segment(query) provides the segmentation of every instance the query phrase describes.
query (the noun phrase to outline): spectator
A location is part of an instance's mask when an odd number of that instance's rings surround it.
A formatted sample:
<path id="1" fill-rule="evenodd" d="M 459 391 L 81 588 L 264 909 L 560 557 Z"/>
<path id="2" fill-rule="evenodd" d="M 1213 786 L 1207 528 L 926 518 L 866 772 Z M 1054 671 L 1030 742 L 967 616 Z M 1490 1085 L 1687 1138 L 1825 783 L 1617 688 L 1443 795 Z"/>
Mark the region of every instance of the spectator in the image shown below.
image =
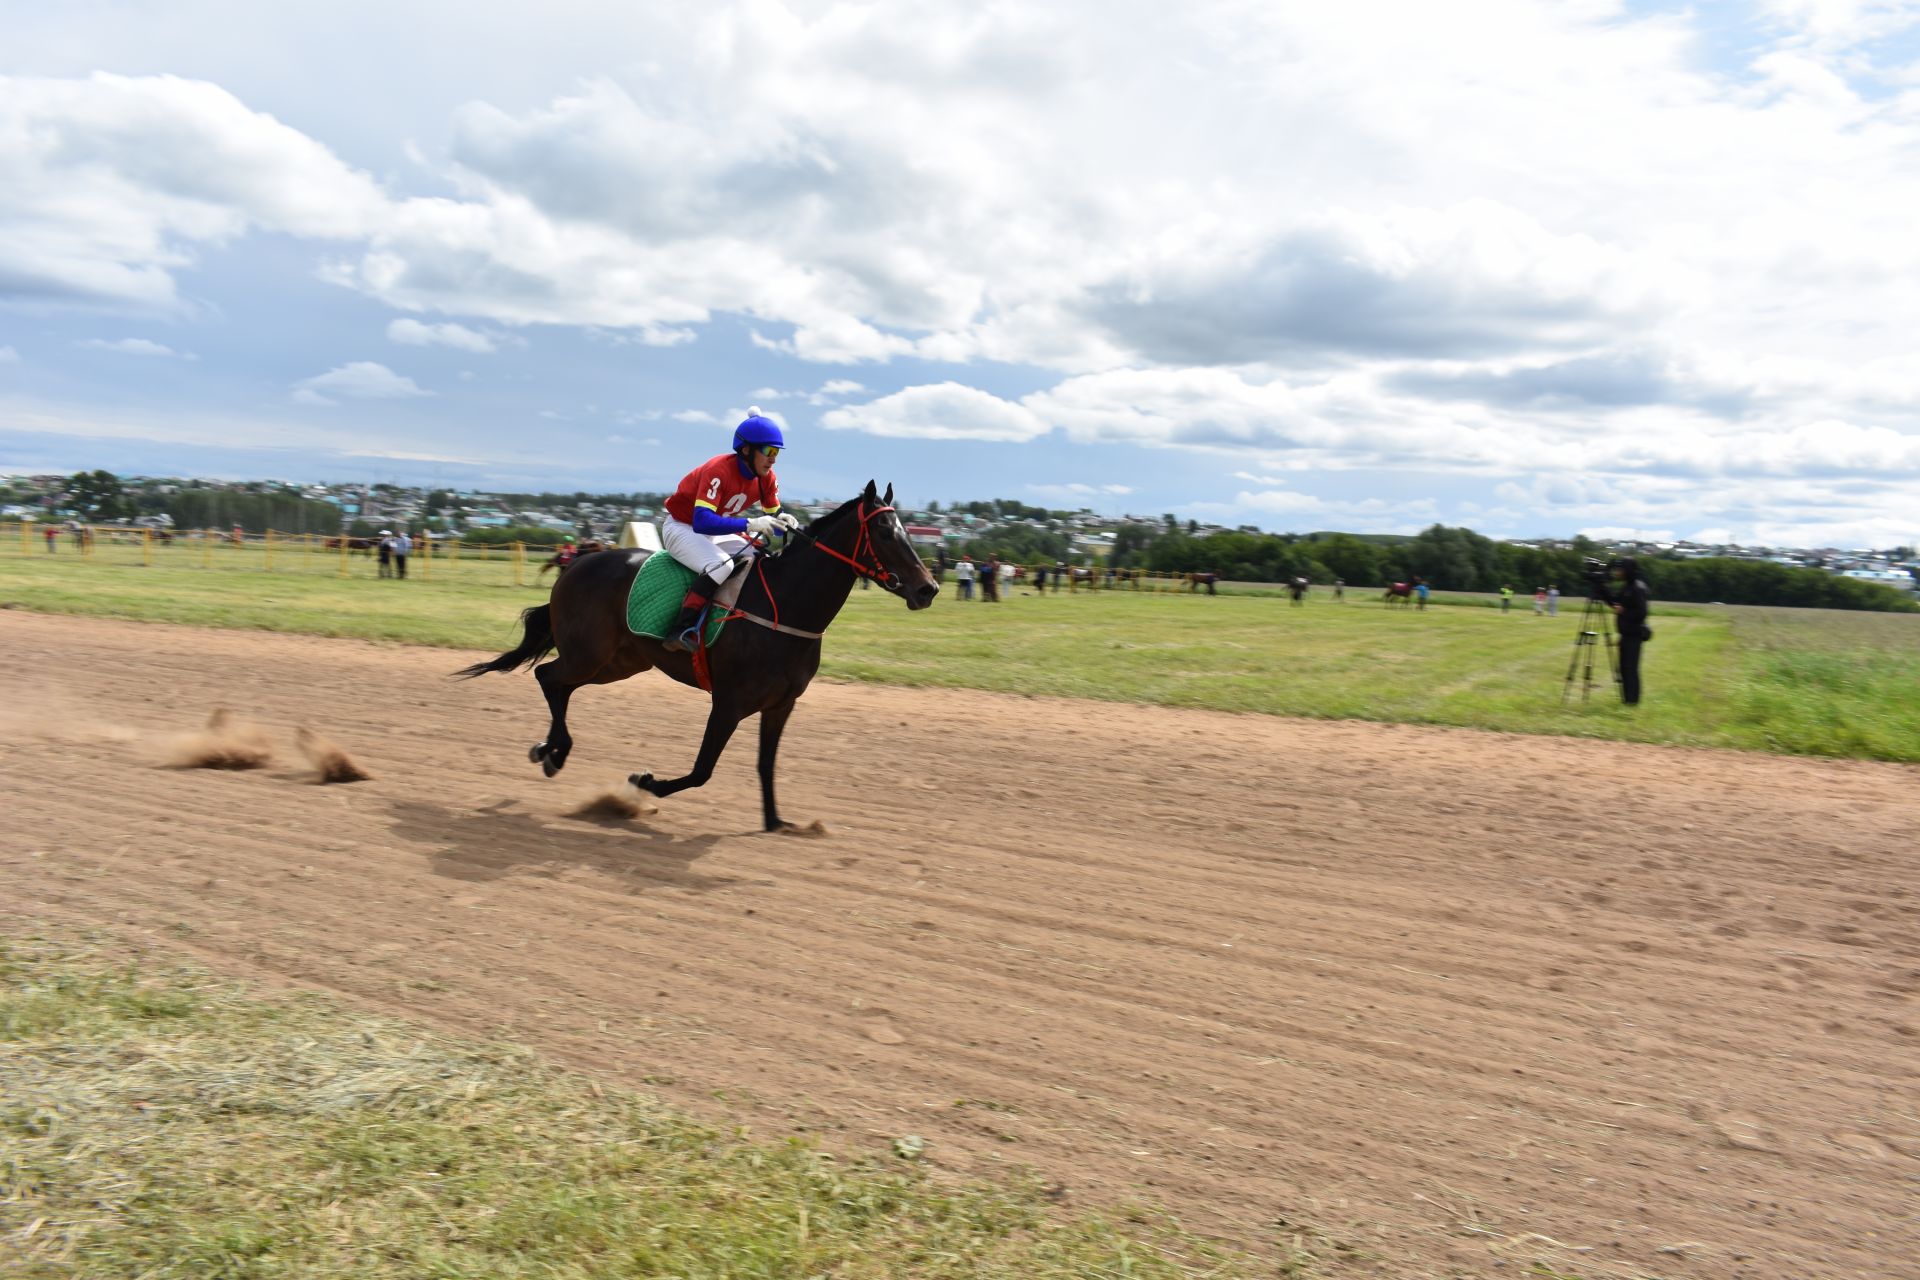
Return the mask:
<path id="1" fill-rule="evenodd" d="M 1036 592 L 1041 595 L 1045 594 L 1048 571 L 1045 565 L 1035 567 L 1033 574 L 1033 585 Z"/>
<path id="2" fill-rule="evenodd" d="M 391 531 L 383 530 L 379 533 L 378 550 L 378 578 L 388 578 L 392 576 L 391 558 L 393 551 L 393 535 Z"/>
<path id="3" fill-rule="evenodd" d="M 1560 594 L 1557 585 L 1550 584 L 1547 591 L 1547 612 L 1550 617 L 1557 616 L 1557 610 Z"/>
<path id="4" fill-rule="evenodd" d="M 404 529 L 392 537 L 394 576 L 399 579 L 406 579 L 408 558 L 412 549 L 412 539 Z"/>
<path id="5" fill-rule="evenodd" d="M 975 579 L 975 567 L 969 557 L 963 554 L 955 568 L 959 599 L 968 600 L 973 599 L 973 587 Z M 981 598 L 985 598 L 985 592 Z"/>
<path id="6" fill-rule="evenodd" d="M 1334 593 L 1335 602 L 1344 602 L 1344 580 L 1340 578 L 1336 578 L 1333 583 Z"/>
<path id="7" fill-rule="evenodd" d="M 1640 666 L 1642 645 L 1653 637 L 1647 622 L 1650 592 L 1647 584 L 1641 579 L 1637 559 L 1623 556 L 1610 566 L 1612 581 L 1607 599 L 1616 616 L 1621 694 L 1624 705 L 1637 705 L 1641 698 Z"/>
<path id="8" fill-rule="evenodd" d="M 56 527 L 50 524 L 43 531 L 46 553 L 57 553 L 57 538 L 58 532 Z"/>
<path id="9" fill-rule="evenodd" d="M 979 576 L 981 588 L 981 601 L 999 602 L 999 576 L 1000 564 L 996 556 L 990 556 L 981 568 Z"/>
<path id="10" fill-rule="evenodd" d="M 1430 589 L 1424 578 L 1415 577 L 1415 593 L 1417 600 L 1417 609 L 1424 611 L 1428 601 Z"/>
<path id="11" fill-rule="evenodd" d="M 1539 616 L 1544 616 L 1547 599 L 1547 590 L 1545 586 L 1536 587 L 1534 598 L 1534 615 Z"/>
<path id="12" fill-rule="evenodd" d="M 1511 585 L 1503 584 L 1500 590 L 1500 607 L 1503 614 L 1510 612 L 1512 601 L 1515 593 Z"/>

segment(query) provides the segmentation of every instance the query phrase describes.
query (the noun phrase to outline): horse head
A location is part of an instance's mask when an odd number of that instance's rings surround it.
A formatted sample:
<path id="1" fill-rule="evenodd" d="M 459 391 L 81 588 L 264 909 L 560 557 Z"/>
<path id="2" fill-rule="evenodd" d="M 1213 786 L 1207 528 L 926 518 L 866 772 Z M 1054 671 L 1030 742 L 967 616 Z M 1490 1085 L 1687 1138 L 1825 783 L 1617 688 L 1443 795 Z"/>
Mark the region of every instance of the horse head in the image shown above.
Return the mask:
<path id="1" fill-rule="evenodd" d="M 882 495 L 871 479 L 862 493 L 817 523 L 812 535 L 817 547 L 852 567 L 857 574 L 872 579 L 884 589 L 902 598 L 913 611 L 929 607 L 940 588 L 914 549 L 894 507 L 892 485 Z"/>

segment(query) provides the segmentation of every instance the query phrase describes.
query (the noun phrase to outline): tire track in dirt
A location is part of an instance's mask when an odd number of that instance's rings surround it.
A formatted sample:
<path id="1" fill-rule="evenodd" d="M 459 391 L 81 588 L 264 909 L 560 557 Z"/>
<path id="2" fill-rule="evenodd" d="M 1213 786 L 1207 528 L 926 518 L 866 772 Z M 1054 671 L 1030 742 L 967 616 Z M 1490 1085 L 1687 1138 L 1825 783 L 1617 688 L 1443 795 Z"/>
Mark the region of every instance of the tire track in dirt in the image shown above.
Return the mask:
<path id="1" fill-rule="evenodd" d="M 1339 1273 L 1474 1274 L 1539 1258 L 1591 1276 L 1896 1276 L 1920 1250 L 1908 1196 L 1920 1164 L 1914 999 L 1920 980 L 1911 768 L 824 684 L 800 704 L 782 764 L 784 806 L 831 831 L 814 842 L 758 836 L 750 740 L 735 745 L 714 783 L 628 822 L 586 823 L 561 816 L 633 768 L 676 770 L 691 759 L 704 715 L 694 694 L 645 681 L 583 694 L 574 708 L 579 749 L 560 781 L 543 782 L 523 758 L 545 721 L 531 682 L 449 683 L 462 655 L 333 641 L 10 614 L 0 615 L 0 804 L 16 837 L 0 855 L 0 912 L 151 934 L 218 967 L 328 989 L 387 1011 L 518 1038 L 702 1112 L 863 1148 L 917 1132 L 938 1165 L 967 1173 L 1026 1163 L 1090 1202 L 1148 1197 L 1240 1243 L 1271 1241 L 1277 1221 L 1310 1222 L 1376 1255 L 1327 1263 Z M 163 772 L 141 745 L 198 724 L 221 705 L 273 731 L 280 762 L 249 775 Z M 323 788 L 292 764 L 295 725 L 324 731 L 370 770 L 373 781 Z M 56 651 L 64 674 L 50 682 L 28 664 Z"/>

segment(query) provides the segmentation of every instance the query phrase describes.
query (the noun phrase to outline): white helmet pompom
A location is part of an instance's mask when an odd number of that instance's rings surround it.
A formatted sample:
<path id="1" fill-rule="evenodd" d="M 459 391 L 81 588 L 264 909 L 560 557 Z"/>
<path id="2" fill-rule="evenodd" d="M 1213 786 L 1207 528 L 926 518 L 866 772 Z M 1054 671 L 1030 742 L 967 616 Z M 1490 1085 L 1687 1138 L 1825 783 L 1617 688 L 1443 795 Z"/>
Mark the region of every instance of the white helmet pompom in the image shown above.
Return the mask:
<path id="1" fill-rule="evenodd" d="M 762 416 L 762 410 L 757 406 L 750 406 L 747 412 L 748 416 L 753 417 Z"/>

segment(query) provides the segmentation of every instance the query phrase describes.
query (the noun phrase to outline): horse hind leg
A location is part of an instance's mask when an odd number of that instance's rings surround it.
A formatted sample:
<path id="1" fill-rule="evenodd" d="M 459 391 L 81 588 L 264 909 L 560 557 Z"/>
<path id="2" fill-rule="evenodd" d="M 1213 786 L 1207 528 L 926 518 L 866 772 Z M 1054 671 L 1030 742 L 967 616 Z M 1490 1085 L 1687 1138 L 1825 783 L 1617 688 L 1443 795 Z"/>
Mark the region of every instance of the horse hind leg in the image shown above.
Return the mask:
<path id="1" fill-rule="evenodd" d="M 579 685 L 568 682 L 562 670 L 563 662 L 556 660 L 540 664 L 534 672 L 548 703 L 551 719 L 547 737 L 529 749 L 529 760 L 542 766 L 545 776 L 551 778 L 563 768 L 574 744 L 566 724 L 566 714 L 571 695 Z"/>

